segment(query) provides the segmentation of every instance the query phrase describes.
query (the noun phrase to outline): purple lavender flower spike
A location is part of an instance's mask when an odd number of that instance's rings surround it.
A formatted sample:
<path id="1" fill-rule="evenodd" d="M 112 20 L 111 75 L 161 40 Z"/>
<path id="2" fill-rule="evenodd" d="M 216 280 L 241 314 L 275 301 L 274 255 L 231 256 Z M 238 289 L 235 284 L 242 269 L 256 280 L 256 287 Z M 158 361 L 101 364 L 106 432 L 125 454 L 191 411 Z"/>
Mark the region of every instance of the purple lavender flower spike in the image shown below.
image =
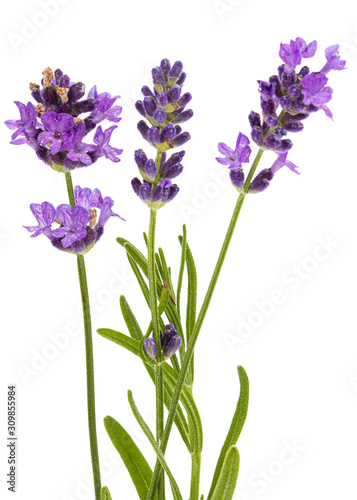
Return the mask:
<path id="1" fill-rule="evenodd" d="M 51 227 L 56 218 L 56 211 L 53 205 L 47 202 L 43 202 L 42 204 L 31 204 L 30 208 L 38 223 L 38 226 L 24 226 L 28 231 L 33 233 L 30 237 L 36 237 L 41 234 L 43 234 L 52 240 Z"/>
<path id="2" fill-rule="evenodd" d="M 82 188 L 77 185 L 74 189 L 76 207 L 66 204 L 58 206 L 57 210 L 49 203 L 45 201 L 42 205 L 32 204 L 31 209 L 39 224 L 38 226 L 26 227 L 30 232 L 34 232 L 33 236 L 37 236 L 42 233 L 50 239 L 53 246 L 58 249 L 69 253 L 82 254 L 88 252 L 103 234 L 104 227 L 109 218 L 113 216 L 121 218 L 118 214 L 114 213 L 112 209 L 114 202 L 110 197 L 103 198 L 99 190 L 95 188 L 93 191 L 88 188 Z M 51 228 L 53 223 L 58 223 L 60 226 L 55 229 Z M 100 211 L 98 219 L 98 209 Z"/>
<path id="3" fill-rule="evenodd" d="M 284 63 L 278 67 L 277 74 L 270 76 L 268 81 L 258 80 L 261 110 L 261 114 L 251 111 L 249 118 L 252 139 L 261 149 L 274 151 L 278 156 L 271 167 L 260 172 L 250 184 L 249 193 L 257 193 L 266 189 L 276 172 L 284 166 L 298 174 L 297 166 L 287 160 L 287 155 L 293 144 L 291 140 L 285 137 L 288 132 L 296 133 L 302 131 L 304 127 L 302 121 L 309 117 L 313 113 L 321 109 L 325 112 L 327 116 L 332 118 L 332 113 L 326 105 L 332 98 L 333 89 L 326 85 L 328 81 L 326 74 L 332 70 L 341 70 L 345 68 L 345 61 L 342 61 L 338 52 L 338 45 L 333 45 L 327 48 L 325 52 L 327 62 L 320 72 L 311 72 L 307 66 L 297 67 L 301 63 L 303 58 L 310 58 L 315 55 L 317 48 L 316 40 L 308 44 L 300 36 L 288 44 L 281 44 L 279 54 Z M 239 136 L 235 152 L 224 143 L 218 143 L 219 152 L 225 156 L 217 159 L 222 165 L 229 165 L 232 184 L 241 192 L 244 188 L 244 172 L 242 166 L 243 161 L 238 150 Z M 249 160 L 248 153 L 245 161 Z"/>
<path id="4" fill-rule="evenodd" d="M 249 141 L 248 137 L 241 133 L 239 133 L 236 143 L 236 147 L 234 151 L 232 149 L 222 142 L 218 143 L 218 149 L 221 154 L 225 155 L 225 158 L 216 158 L 217 161 L 223 165 L 229 165 L 229 168 L 236 169 L 241 167 L 242 163 L 246 163 L 249 162 L 249 157 L 251 152 L 251 148 L 249 146 Z"/>
<path id="5" fill-rule="evenodd" d="M 100 144 L 82 143 L 83 138 L 90 132 L 96 128 L 97 124 L 105 119 L 116 122 L 120 122 L 121 106 L 113 106 L 118 96 L 111 97 L 109 93 L 98 94 L 96 87 L 92 88 L 87 98 L 82 99 L 86 91 L 83 82 L 73 83 L 59 68 L 53 73 L 50 68 L 46 68 L 41 84 L 30 83 L 31 94 L 37 103 L 35 107 L 31 102 L 26 105 L 16 101 L 20 114 L 20 120 L 9 120 L 5 122 L 10 129 L 15 130 L 11 143 L 16 145 L 27 144 L 35 150 L 37 157 L 57 171 L 65 173 L 74 169 L 88 166 L 104 156 L 115 162 L 119 161 L 120 150 L 109 145 L 108 141 L 113 128 L 103 133 L 100 129 L 98 133 Z M 83 113 L 89 114 L 85 117 L 79 118 Z M 42 123 L 38 122 L 39 117 Z"/>
<path id="6" fill-rule="evenodd" d="M 97 129 L 93 140 L 98 146 L 98 153 L 104 156 L 112 161 L 116 163 L 120 161 L 119 156 L 124 150 L 113 147 L 109 143 L 113 130 L 118 126 L 114 125 L 107 129 L 103 133 L 103 131 L 100 125 Z"/>
<path id="7" fill-rule="evenodd" d="M 192 96 L 188 93 L 181 97 L 181 88 L 185 79 L 181 79 L 182 71 L 182 62 L 176 61 L 172 67 L 168 59 L 163 59 L 158 67 L 152 68 L 152 74 L 154 86 L 154 93 L 146 85 L 141 89 L 145 99 L 136 103 L 137 109 L 141 115 L 146 117 L 152 127 L 150 129 L 144 121 L 139 122 L 138 128 L 144 138 L 159 151 L 163 152 L 174 147 L 184 144 L 190 137 L 188 133 L 184 132 L 182 137 L 180 132 L 173 133 L 172 124 L 184 123 L 194 115 L 192 110 L 183 111 Z"/>
<path id="8" fill-rule="evenodd" d="M 136 150 L 135 155 L 135 160 L 143 179 L 142 183 L 138 178 L 132 179 L 132 187 L 141 200 L 153 210 L 157 210 L 173 199 L 179 191 L 179 187 L 170 181 L 182 172 L 183 167 L 180 162 L 185 152 L 178 154 L 174 153 L 171 158 L 167 158 L 167 154 L 171 149 L 182 145 L 190 139 L 190 134 L 183 131 L 178 124 L 185 122 L 193 116 L 193 110 L 184 110 L 192 96 L 188 93 L 181 95 L 182 88 L 186 75 L 183 71 L 183 64 L 178 60 L 171 66 L 169 59 L 163 59 L 158 67 L 153 68 L 152 73 L 154 88 L 153 92 L 148 86 L 142 87 L 143 101 L 136 102 L 136 107 L 139 113 L 147 119 L 149 125 L 142 119 L 138 124 L 138 128 L 141 134 L 158 152 L 157 161 L 148 158 L 142 150 Z"/>
<path id="9" fill-rule="evenodd" d="M 156 360 L 157 352 L 157 347 L 154 339 L 152 338 L 148 338 L 144 340 L 144 348 L 151 360 Z"/>
<path id="10" fill-rule="evenodd" d="M 324 73 L 326 75 L 329 71 L 334 70 L 340 70 L 345 69 L 346 62 L 345 60 L 341 60 L 339 53 L 339 45 L 336 44 L 329 47 L 325 49 L 325 54 L 327 61 L 323 68 L 320 71 L 320 73 Z"/>

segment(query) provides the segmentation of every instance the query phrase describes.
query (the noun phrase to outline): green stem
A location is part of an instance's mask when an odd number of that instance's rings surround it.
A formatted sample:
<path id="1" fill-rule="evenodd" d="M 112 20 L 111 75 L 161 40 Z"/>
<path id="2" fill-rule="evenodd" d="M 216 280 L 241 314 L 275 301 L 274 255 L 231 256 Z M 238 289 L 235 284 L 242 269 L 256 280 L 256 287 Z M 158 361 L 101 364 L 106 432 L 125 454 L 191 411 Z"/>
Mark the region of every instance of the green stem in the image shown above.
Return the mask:
<path id="1" fill-rule="evenodd" d="M 157 348 L 157 362 L 155 368 L 156 405 L 156 436 L 157 442 L 160 446 L 162 442 L 162 438 L 164 430 L 164 384 L 161 348 L 161 343 L 159 327 L 159 318 L 157 301 L 156 282 L 155 246 L 156 211 L 150 209 L 150 220 L 148 236 L 148 272 L 150 296 L 150 306 L 152 315 L 153 335 Z M 164 500 L 165 496 L 164 489 L 164 476 L 162 473 L 158 487 L 158 500 Z M 163 469 L 159 461 L 159 470 Z"/>
<path id="2" fill-rule="evenodd" d="M 95 403 L 94 374 L 94 366 L 92 332 L 91 319 L 89 297 L 86 274 L 85 262 L 83 255 L 77 255 L 77 260 L 78 272 L 81 294 L 83 313 L 85 337 L 86 368 L 87 378 L 87 397 L 88 419 L 89 435 L 95 495 L 95 500 L 100 500 L 101 492 L 101 481 L 96 426 Z M 71 173 L 67 172 L 65 175 L 69 200 L 71 205 L 75 207 L 75 201 Z"/>
<path id="3" fill-rule="evenodd" d="M 196 452 L 191 455 L 191 477 L 190 496 L 190 500 L 198 500 L 199 498 L 200 473 L 201 463 L 201 452 Z"/>
<path id="4" fill-rule="evenodd" d="M 66 172 L 65 175 L 66 182 L 68 195 L 70 204 L 74 207 L 75 205 L 75 200 L 73 186 L 71 174 L 70 172 Z"/>
<path id="5" fill-rule="evenodd" d="M 83 255 L 77 255 L 78 272 L 81 292 L 83 312 L 85 335 L 86 368 L 87 376 L 87 394 L 88 416 L 88 420 L 90 443 L 95 494 L 95 499 L 100 500 L 101 488 L 101 482 L 98 450 L 96 424 L 95 405 L 94 374 L 94 363 L 93 354 L 92 331 L 89 298 L 87 283 L 85 264 Z"/>
<path id="6" fill-rule="evenodd" d="M 163 436 L 161 448 L 163 453 L 165 453 L 168 441 L 175 415 L 181 393 L 194 351 L 194 348 L 204 320 L 221 270 L 238 219 L 245 197 L 249 190 L 250 183 L 253 177 L 264 150 L 259 149 L 244 184 L 243 189 L 239 196 L 235 206 L 229 226 L 209 285 L 198 317 L 190 339 L 187 348 L 186 354 L 178 378 L 175 390 L 172 396 L 171 404 Z M 160 465 L 157 460 L 148 493 L 147 500 L 153 500 L 156 488 L 160 475 Z"/>

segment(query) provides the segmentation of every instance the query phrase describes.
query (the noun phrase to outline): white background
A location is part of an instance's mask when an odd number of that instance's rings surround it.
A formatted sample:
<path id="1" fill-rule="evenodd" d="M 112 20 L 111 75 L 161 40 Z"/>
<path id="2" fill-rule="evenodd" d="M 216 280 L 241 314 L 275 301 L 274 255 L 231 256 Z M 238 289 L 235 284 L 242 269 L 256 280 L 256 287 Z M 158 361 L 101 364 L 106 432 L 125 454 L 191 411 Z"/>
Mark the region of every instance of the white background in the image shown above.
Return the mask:
<path id="1" fill-rule="evenodd" d="M 92 167 L 73 172 L 74 183 L 95 188 L 114 198 L 116 209 L 127 221 L 110 220 L 100 243 L 86 256 L 94 328 L 107 327 L 126 332 L 117 301 L 123 292 L 146 330 L 150 315 L 129 269 L 124 250 L 114 241 L 118 235 L 128 238 L 143 249 L 142 232 L 148 228 L 148 210 L 133 193 L 129 182 L 137 174 L 132 152 L 139 146 L 151 153 L 135 127 L 139 117 L 133 107 L 142 85 L 149 83 L 150 70 L 164 58 L 183 61 L 188 77 L 184 90 L 193 93 L 194 118 L 185 125 L 193 138 L 187 145 L 179 196 L 158 214 L 158 243 L 165 246 L 167 257 L 176 277 L 180 251 L 177 237 L 184 222 L 188 223 L 188 239 L 197 262 L 201 304 L 238 193 L 228 183 L 226 170 L 215 161 L 219 140 L 233 146 L 239 131 L 249 135 L 248 113 L 260 109 L 256 79 L 269 79 L 279 64 L 279 44 L 297 36 L 318 41 L 318 52 L 309 67 L 317 72 L 324 63 L 324 48 L 339 42 L 349 70 L 331 74 L 333 122 L 320 111 L 305 122 L 305 130 L 296 136 L 288 158 L 300 166 L 300 177 L 285 169 L 278 173 L 267 192 L 247 198 L 207 317 L 197 345 L 195 393 L 204 428 L 201 492 L 207 495 L 214 467 L 236 404 L 238 389 L 236 366 L 241 363 L 247 371 L 251 382 L 251 399 L 247 421 L 238 443 L 242 464 L 234 500 L 325 498 L 356 499 L 357 440 L 356 238 L 355 92 L 357 57 L 357 15 L 351 2 L 295 2 L 227 0 L 101 2 L 73 0 L 16 1 L 2 15 L 2 121 L 19 116 L 13 100 L 29 101 L 28 82 L 39 82 L 44 67 L 61 68 L 71 79 L 122 96 L 123 118 L 113 136 L 112 144 L 125 150 L 118 165 L 102 158 Z M 1 400 L 1 489 L 7 498 L 14 498 L 6 490 L 6 385 L 16 382 L 18 393 L 18 480 L 16 497 L 20 500 L 83 500 L 95 498 L 88 487 L 91 468 L 87 433 L 84 353 L 76 258 L 53 249 L 45 237 L 31 239 L 22 226 L 34 224 L 29 203 L 49 201 L 56 205 L 67 202 L 64 177 L 38 161 L 30 147 L 9 145 L 10 131 L 3 126 L 1 130 L 2 171 L 1 194 Z M 155 455 L 138 428 L 127 403 L 126 390 L 130 388 L 144 417 L 153 425 L 155 391 L 139 359 L 94 333 L 99 451 L 104 466 L 103 483 L 108 485 L 114 500 L 137 498 L 136 492 L 105 431 L 102 418 L 109 413 L 135 436 L 151 465 Z M 189 496 L 189 458 L 175 432 L 166 455 L 185 499 Z M 261 165 L 270 167 L 275 155 L 266 152 Z M 280 291 L 280 303 L 272 306 L 271 297 Z M 55 339 L 63 341 L 62 348 L 56 348 Z"/>

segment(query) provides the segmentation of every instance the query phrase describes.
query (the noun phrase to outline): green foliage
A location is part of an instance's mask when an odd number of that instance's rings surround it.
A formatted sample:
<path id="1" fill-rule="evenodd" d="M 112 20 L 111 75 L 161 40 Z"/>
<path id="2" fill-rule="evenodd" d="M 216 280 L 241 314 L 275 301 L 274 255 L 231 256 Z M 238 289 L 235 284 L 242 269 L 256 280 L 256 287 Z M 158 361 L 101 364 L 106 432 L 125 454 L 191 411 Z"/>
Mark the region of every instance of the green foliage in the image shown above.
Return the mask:
<path id="1" fill-rule="evenodd" d="M 240 459 L 238 450 L 235 446 L 231 446 L 228 450 L 225 456 L 224 460 L 223 465 L 220 472 L 219 477 L 212 496 L 212 500 L 231 500 L 233 496 L 238 476 Z"/>
<path id="2" fill-rule="evenodd" d="M 240 393 L 235 412 L 233 416 L 230 428 L 218 459 L 209 494 L 208 495 L 207 500 L 213 500 L 213 495 L 222 470 L 225 458 L 229 449 L 231 449 L 232 445 L 235 445 L 239 437 L 246 419 L 248 409 L 249 395 L 249 381 L 246 373 L 243 367 L 238 366 L 238 374 L 240 382 Z"/>
<path id="3" fill-rule="evenodd" d="M 114 446 L 119 453 L 131 477 L 138 494 L 140 500 L 146 500 L 152 476 L 152 471 L 143 455 L 131 437 L 121 425 L 116 420 L 109 416 L 104 419 L 105 428 Z"/>

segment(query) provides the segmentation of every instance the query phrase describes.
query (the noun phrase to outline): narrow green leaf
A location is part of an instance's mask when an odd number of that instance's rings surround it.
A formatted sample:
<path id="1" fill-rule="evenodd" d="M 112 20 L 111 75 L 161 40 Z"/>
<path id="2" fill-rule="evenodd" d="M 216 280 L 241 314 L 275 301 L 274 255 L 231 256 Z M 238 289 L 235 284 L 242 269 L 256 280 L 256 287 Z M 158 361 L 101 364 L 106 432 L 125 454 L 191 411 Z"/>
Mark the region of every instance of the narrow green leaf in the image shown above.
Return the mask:
<path id="1" fill-rule="evenodd" d="M 188 244 L 186 242 L 186 263 L 188 279 L 188 294 L 187 298 L 186 319 L 186 326 L 187 344 L 189 343 L 196 321 L 197 297 L 197 274 L 195 262 L 192 253 Z M 192 386 L 194 379 L 194 355 L 192 355 L 189 371 L 189 380 Z M 179 237 L 179 240 L 182 246 L 183 244 L 183 238 Z"/>
<path id="2" fill-rule="evenodd" d="M 129 389 L 128 393 L 128 397 L 129 403 L 135 417 L 141 428 L 147 437 L 155 452 L 161 464 L 169 479 L 173 495 L 175 500 L 182 500 L 181 494 L 177 484 L 165 460 L 164 456 L 153 435 L 150 429 L 144 420 L 139 411 L 132 396 L 132 393 Z"/>
<path id="3" fill-rule="evenodd" d="M 139 266 L 141 268 L 147 278 L 147 260 L 143 254 L 131 243 L 127 240 L 123 238 L 118 237 L 116 240 L 119 244 L 123 246 L 125 249 L 131 256 Z"/>
<path id="4" fill-rule="evenodd" d="M 159 255 L 158 253 L 155 253 L 155 259 L 156 267 L 159 272 L 159 273 L 163 280 L 165 279 L 162 266 Z"/>
<path id="5" fill-rule="evenodd" d="M 180 307 L 180 301 L 181 293 L 183 278 L 184 271 L 186 258 L 186 243 L 187 235 L 186 230 L 186 226 L 184 223 L 183 228 L 183 233 L 181 247 L 182 245 L 181 256 L 180 267 L 179 272 L 177 289 L 176 300 L 178 313 L 181 318 Z"/>
<path id="6" fill-rule="evenodd" d="M 218 481 L 215 488 L 212 496 L 212 500 L 231 500 L 233 496 L 236 484 L 238 478 L 239 466 L 240 459 L 238 450 L 235 446 L 231 446 L 228 450 L 225 457 Z"/>
<path id="7" fill-rule="evenodd" d="M 97 333 L 103 337 L 116 343 L 120 345 L 136 355 L 138 354 L 138 341 L 122 333 L 109 329 L 102 328 L 97 330 Z"/>
<path id="8" fill-rule="evenodd" d="M 105 427 L 113 444 L 119 453 L 131 477 L 140 499 L 141 500 L 146 500 L 152 476 L 152 471 L 143 455 L 131 437 L 121 425 L 116 420 L 108 416 L 104 418 Z"/>
<path id="9" fill-rule="evenodd" d="M 112 498 L 110 494 L 109 489 L 105 486 L 106 487 L 102 487 L 101 492 L 101 500 L 112 500 Z"/>
<path id="10" fill-rule="evenodd" d="M 148 238 L 146 232 L 143 232 L 143 236 L 146 247 L 148 246 Z"/>
<path id="11" fill-rule="evenodd" d="M 127 253 L 127 258 L 136 278 L 141 289 L 144 297 L 149 307 L 150 307 L 150 295 L 149 288 L 146 281 L 145 280 L 140 269 L 133 258 L 131 257 L 129 253 Z"/>
<path id="12" fill-rule="evenodd" d="M 135 316 L 132 311 L 128 303 L 122 294 L 120 297 L 120 305 L 123 317 L 129 331 L 129 332 L 133 339 L 138 340 L 142 340 L 143 334 L 137 321 Z"/>
<path id="13" fill-rule="evenodd" d="M 219 477 L 227 451 L 231 446 L 236 444 L 242 430 L 247 415 L 249 399 L 249 382 L 247 374 L 242 366 L 238 366 L 238 373 L 240 384 L 240 393 L 235 412 L 232 419 L 231 425 L 219 456 L 216 467 L 211 486 L 210 491 L 208 495 L 207 500 L 213 499 L 212 495 Z"/>
<path id="14" fill-rule="evenodd" d="M 191 453 L 201 452 L 202 448 L 203 436 L 201 419 L 191 391 L 185 386 L 184 386 L 181 393 L 180 400 L 187 413 L 191 427 L 190 432 Z M 172 367 L 165 362 L 163 366 L 164 370 L 164 379 L 170 386 L 173 392 L 175 389 L 178 376 Z"/>

